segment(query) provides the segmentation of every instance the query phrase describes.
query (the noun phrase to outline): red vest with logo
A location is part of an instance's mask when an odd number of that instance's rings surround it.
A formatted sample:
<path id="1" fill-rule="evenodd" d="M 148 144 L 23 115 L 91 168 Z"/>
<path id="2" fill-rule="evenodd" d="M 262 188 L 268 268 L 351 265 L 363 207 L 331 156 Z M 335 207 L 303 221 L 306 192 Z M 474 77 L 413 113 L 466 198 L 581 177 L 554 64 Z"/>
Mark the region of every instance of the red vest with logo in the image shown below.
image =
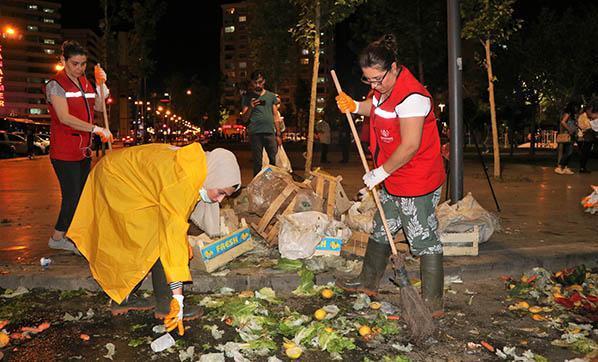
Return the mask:
<path id="1" fill-rule="evenodd" d="M 54 108 L 50 102 L 49 109 L 51 118 L 50 139 L 50 158 L 53 159 L 67 161 L 79 161 L 85 158 L 87 153 L 86 149 L 90 146 L 91 133 L 87 132 L 76 130 L 60 122 Z M 91 124 L 93 123 L 95 98 L 95 90 L 85 76 L 81 76 L 78 80 L 81 86 L 81 88 L 67 76 L 64 71 L 59 71 L 51 81 L 55 81 L 64 89 L 68 107 L 69 114 Z"/>
<path id="2" fill-rule="evenodd" d="M 394 172 L 384 182 L 385 189 L 391 194 L 397 196 L 412 197 L 425 195 L 435 190 L 445 182 L 445 172 L 440 150 L 440 140 L 433 108 L 432 98 L 426 88 L 403 66 L 393 89 L 388 99 L 379 104 L 381 95 L 379 91 L 374 92 L 370 117 L 370 150 L 374 156 L 375 164 L 379 167 L 388 159 L 401 143 L 400 125 L 402 120 L 397 116 L 396 107 L 402 103 L 407 97 L 413 94 L 418 94 L 429 98 L 431 103 L 431 109 L 425 117 L 421 142 L 419 149 L 410 161 Z"/>

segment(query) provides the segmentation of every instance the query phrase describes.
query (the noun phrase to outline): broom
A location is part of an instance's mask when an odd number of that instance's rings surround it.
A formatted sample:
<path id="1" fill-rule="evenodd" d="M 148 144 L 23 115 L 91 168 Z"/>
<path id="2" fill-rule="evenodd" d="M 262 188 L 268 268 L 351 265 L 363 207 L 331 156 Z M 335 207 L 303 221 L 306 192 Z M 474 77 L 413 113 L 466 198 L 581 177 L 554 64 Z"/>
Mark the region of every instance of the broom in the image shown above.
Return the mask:
<path id="1" fill-rule="evenodd" d="M 391 264 L 393 267 L 395 278 L 391 281 L 400 287 L 400 303 L 402 306 L 405 320 L 411 332 L 411 339 L 415 342 L 423 342 L 435 332 L 436 326 L 433 320 L 430 312 L 420 295 L 410 282 L 408 276 L 405 266 L 405 257 L 403 253 L 399 253 L 394 245 L 393 238 L 384 213 L 378 193 L 377 188 L 372 188 L 372 193 L 386 233 L 392 251 Z M 366 173 L 370 171 L 351 113 L 348 110 L 345 114 L 350 127 L 364 168 Z M 340 94 L 342 90 L 335 71 L 331 69 L 331 73 L 337 92 Z"/>
<path id="2" fill-rule="evenodd" d="M 104 91 L 102 86 L 103 82 L 99 88 L 101 101 L 102 105 L 102 110 L 105 128 L 109 130 L 109 123 L 107 115 L 106 106 L 104 98 Z M 108 142 L 108 147 L 111 152 L 112 150 L 112 146 L 111 142 Z M 99 62 L 95 67 L 99 67 L 100 66 Z"/>

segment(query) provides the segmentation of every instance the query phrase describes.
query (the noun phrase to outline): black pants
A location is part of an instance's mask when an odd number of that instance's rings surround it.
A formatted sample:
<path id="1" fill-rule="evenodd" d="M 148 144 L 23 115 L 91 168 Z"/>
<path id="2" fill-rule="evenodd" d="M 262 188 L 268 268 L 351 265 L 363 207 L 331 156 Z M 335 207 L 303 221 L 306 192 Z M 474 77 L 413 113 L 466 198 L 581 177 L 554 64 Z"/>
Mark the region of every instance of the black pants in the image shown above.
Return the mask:
<path id="1" fill-rule="evenodd" d="M 580 162 L 580 169 L 584 170 L 585 168 L 586 170 L 587 163 L 590 157 L 591 150 L 593 143 L 593 142 L 584 140 L 583 142 L 580 142 L 580 149 L 581 153 Z"/>
<path id="2" fill-rule="evenodd" d="M 277 152 L 277 143 L 275 135 L 270 133 L 257 133 L 255 134 L 250 134 L 250 141 L 252 154 L 253 164 L 253 172 L 254 176 L 260 172 L 262 168 L 262 159 L 263 149 L 265 149 L 269 159 L 269 163 L 272 165 L 275 165 L 276 156 Z"/>
<path id="3" fill-rule="evenodd" d="M 90 172 L 91 162 L 91 158 L 86 158 L 80 161 L 65 161 L 52 159 L 51 162 L 60 184 L 62 200 L 60 212 L 55 226 L 55 230 L 63 232 L 67 231 L 71 223 L 73 217 L 89 172 Z"/>

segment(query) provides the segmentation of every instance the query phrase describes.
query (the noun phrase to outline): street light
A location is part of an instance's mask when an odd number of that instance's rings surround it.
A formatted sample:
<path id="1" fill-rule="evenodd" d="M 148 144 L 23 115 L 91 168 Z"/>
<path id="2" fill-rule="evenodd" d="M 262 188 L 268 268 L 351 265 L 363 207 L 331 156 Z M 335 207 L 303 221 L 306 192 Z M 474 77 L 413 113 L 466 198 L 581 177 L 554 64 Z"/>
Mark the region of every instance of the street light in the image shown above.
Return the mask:
<path id="1" fill-rule="evenodd" d="M 191 95 L 192 93 L 191 89 L 187 89 L 186 92 L 187 95 Z"/>

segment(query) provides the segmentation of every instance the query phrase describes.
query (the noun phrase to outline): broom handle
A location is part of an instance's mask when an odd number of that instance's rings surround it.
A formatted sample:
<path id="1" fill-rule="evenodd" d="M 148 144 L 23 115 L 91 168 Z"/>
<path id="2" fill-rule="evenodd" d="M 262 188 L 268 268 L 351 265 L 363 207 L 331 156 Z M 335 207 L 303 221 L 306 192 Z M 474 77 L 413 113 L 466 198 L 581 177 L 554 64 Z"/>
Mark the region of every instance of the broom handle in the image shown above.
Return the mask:
<path id="1" fill-rule="evenodd" d="M 102 106 L 102 110 L 104 122 L 104 127 L 109 130 L 109 123 L 107 114 L 103 88 L 102 86 L 103 84 L 102 82 L 99 87 L 100 95 Z M 112 150 L 112 146 L 111 142 L 108 142 L 108 147 L 110 151 Z M 96 65 L 99 66 L 99 63 Z"/>
<path id="2" fill-rule="evenodd" d="M 398 252 L 394 244 L 394 240 L 390 231 L 390 228 L 387 222 L 385 215 L 379 196 L 376 186 L 371 191 L 382 220 L 385 231 L 390 244 L 391 250 L 394 255 L 398 255 Z M 355 126 L 351 113 L 347 110 L 345 114 L 353 135 L 364 169 L 366 173 L 370 171 L 370 169 L 361 144 L 360 139 Z M 339 81 L 334 70 L 331 70 L 331 75 L 333 79 L 337 92 L 340 94 L 342 91 Z"/>

